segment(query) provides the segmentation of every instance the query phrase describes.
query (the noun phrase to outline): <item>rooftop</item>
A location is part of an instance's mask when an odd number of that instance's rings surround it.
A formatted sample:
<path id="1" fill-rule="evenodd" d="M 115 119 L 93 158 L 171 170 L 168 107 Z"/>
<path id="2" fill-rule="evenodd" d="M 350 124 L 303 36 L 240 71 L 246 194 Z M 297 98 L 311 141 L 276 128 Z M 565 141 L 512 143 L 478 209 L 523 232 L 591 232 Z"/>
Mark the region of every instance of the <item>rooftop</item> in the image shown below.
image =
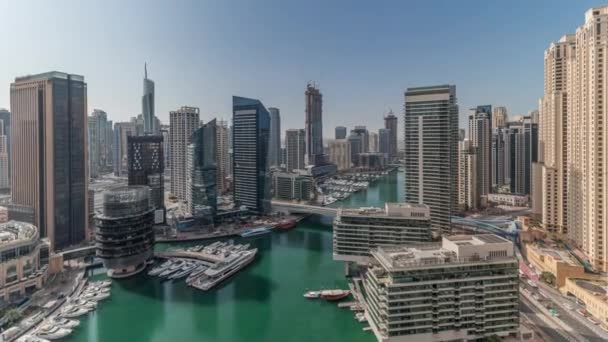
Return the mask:
<path id="1" fill-rule="evenodd" d="M 37 227 L 31 224 L 23 222 L 10 220 L 12 221 L 0 224 L 0 249 L 13 245 L 32 241 L 37 240 L 39 236 Z"/>
<path id="2" fill-rule="evenodd" d="M 372 207 L 348 208 L 342 208 L 338 210 L 338 216 L 357 216 L 380 217 L 405 217 L 417 219 L 429 219 L 430 215 L 430 211 L 427 205 L 410 203 L 386 203 L 384 208 Z"/>
<path id="3" fill-rule="evenodd" d="M 551 257 L 554 261 L 565 263 L 571 266 L 582 266 L 578 260 L 568 251 L 555 248 L 542 246 L 538 245 L 534 245 L 532 246 L 539 254 Z"/>
<path id="4" fill-rule="evenodd" d="M 73 80 L 78 81 L 84 81 L 84 76 L 72 74 L 56 71 L 51 71 L 49 72 L 31 75 L 20 76 L 15 78 L 15 82 L 20 82 L 38 79 L 49 79 L 53 78 L 66 79 L 69 77 Z"/>

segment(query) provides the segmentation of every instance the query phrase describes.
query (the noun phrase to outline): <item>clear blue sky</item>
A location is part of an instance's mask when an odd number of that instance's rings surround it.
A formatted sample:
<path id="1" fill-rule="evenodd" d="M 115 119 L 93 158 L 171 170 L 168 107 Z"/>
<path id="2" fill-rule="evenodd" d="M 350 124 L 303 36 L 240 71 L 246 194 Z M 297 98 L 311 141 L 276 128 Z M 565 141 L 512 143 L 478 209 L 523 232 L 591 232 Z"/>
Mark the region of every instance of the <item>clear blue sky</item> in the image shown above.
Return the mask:
<path id="1" fill-rule="evenodd" d="M 324 96 L 324 134 L 331 138 L 335 126 L 363 124 L 374 130 L 382 126 L 382 115 L 390 108 L 402 117 L 403 93 L 406 87 L 448 83 L 456 84 L 462 124 L 468 108 L 480 104 L 506 105 L 511 115 L 525 113 L 535 108 L 543 86 L 543 51 L 549 44 L 583 23 L 585 10 L 603 3 L 598 1 L 471 1 L 332 1 L 328 0 L 190 1 L 40 1 L 15 0 L 0 2 L 0 107 L 9 107 L 9 86 L 15 76 L 55 70 L 84 75 L 88 86 L 89 112 L 94 108 L 105 109 L 112 120 L 121 121 L 141 112 L 143 61 L 149 62 L 149 74 L 156 84 L 156 115 L 167 122 L 169 111 L 184 105 L 199 106 L 204 122 L 215 117 L 229 119 L 231 115 L 231 95 L 259 98 L 268 107 L 280 107 L 284 129 L 304 127 L 304 90 L 308 80 L 317 80 Z"/>

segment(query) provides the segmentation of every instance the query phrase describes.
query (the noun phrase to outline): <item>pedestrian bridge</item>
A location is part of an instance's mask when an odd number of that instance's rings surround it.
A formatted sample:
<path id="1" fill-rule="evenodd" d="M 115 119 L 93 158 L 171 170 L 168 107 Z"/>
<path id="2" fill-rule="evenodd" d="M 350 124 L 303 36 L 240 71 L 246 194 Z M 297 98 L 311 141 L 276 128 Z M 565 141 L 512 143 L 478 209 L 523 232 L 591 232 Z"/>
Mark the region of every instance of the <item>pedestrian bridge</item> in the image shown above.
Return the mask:
<path id="1" fill-rule="evenodd" d="M 316 214 L 326 216 L 335 217 L 337 212 L 337 208 L 326 207 L 310 205 L 301 204 L 289 202 L 279 201 L 274 200 L 271 202 L 273 211 L 285 213 L 290 214 Z"/>

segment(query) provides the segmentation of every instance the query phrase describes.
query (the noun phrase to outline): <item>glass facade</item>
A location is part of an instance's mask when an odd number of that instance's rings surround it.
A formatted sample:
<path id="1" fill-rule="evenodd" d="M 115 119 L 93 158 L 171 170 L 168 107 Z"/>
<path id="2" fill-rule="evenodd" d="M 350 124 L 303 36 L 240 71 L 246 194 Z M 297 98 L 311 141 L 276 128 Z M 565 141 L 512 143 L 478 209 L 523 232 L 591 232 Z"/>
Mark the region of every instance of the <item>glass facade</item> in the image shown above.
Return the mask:
<path id="1" fill-rule="evenodd" d="M 217 162 L 216 153 L 217 131 L 216 119 L 214 119 L 195 131 L 192 136 L 192 145 L 189 146 L 192 150 L 189 185 L 190 186 L 188 200 L 192 216 L 202 221 L 203 224 L 212 224 L 217 210 Z"/>

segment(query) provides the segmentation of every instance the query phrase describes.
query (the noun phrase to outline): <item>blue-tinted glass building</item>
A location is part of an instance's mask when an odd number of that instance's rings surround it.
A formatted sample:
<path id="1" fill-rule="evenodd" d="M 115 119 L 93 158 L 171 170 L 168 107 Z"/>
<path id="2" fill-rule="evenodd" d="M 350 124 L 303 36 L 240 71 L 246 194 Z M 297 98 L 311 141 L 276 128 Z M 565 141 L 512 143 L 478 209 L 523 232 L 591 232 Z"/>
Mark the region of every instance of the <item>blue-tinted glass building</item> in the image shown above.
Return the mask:
<path id="1" fill-rule="evenodd" d="M 187 195 L 190 214 L 200 223 L 204 225 L 212 225 L 217 211 L 217 161 L 216 150 L 217 129 L 216 120 L 214 119 L 196 130 L 192 135 L 192 142 L 188 147 L 188 184 Z"/>
<path id="2" fill-rule="evenodd" d="M 259 100 L 233 96 L 233 128 L 232 132 L 233 160 L 233 181 L 234 201 L 237 206 L 245 206 L 254 213 L 262 214 L 270 211 L 270 187 L 271 183 L 267 160 L 268 154 L 270 123 L 269 112 Z"/>

